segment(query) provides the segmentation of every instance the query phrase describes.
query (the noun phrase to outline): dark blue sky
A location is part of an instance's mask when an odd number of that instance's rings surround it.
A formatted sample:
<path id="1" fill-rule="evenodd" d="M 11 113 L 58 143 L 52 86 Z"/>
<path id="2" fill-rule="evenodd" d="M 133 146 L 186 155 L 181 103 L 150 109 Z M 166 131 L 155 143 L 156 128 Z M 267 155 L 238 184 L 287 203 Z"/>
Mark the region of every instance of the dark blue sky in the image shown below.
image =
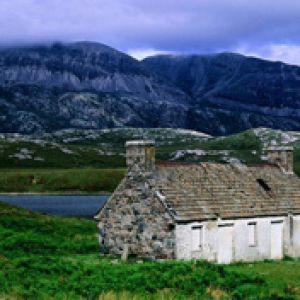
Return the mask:
<path id="1" fill-rule="evenodd" d="M 210 53 L 224 51 L 233 51 L 296 64 L 300 64 L 300 0 L 0 0 L 0 44 L 4 45 L 56 41 L 79 41 L 86 40 L 102 42 L 139 58 L 149 54 L 160 53 Z"/>

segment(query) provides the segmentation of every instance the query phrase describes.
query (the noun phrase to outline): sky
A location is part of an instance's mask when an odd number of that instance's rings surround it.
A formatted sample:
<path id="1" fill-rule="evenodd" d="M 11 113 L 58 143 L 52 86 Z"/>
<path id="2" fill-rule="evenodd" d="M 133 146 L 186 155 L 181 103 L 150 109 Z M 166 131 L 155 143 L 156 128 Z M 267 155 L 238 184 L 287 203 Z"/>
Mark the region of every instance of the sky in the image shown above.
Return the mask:
<path id="1" fill-rule="evenodd" d="M 0 0 L 0 46 L 39 43 L 47 43 L 53 41 L 71 42 L 76 41 L 94 41 L 103 43 L 118 49 L 140 59 L 147 56 L 159 53 L 184 54 L 206 54 L 226 51 L 261 57 L 272 60 L 280 60 L 287 63 L 300 65 L 300 0 Z"/>

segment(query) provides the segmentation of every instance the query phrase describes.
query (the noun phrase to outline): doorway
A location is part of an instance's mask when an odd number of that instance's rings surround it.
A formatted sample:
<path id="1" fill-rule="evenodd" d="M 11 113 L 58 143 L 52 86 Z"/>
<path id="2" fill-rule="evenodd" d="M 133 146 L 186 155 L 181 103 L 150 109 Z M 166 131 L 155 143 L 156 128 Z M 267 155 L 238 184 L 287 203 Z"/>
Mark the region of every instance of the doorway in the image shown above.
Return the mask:
<path id="1" fill-rule="evenodd" d="M 283 257 L 283 222 L 281 221 L 277 221 L 275 222 L 271 222 L 271 239 L 270 243 L 271 251 L 271 259 L 282 259 Z"/>
<path id="2" fill-rule="evenodd" d="M 223 264 L 228 264 L 232 262 L 233 258 L 233 224 L 223 224 L 218 226 L 218 257 L 217 259 L 218 263 Z"/>

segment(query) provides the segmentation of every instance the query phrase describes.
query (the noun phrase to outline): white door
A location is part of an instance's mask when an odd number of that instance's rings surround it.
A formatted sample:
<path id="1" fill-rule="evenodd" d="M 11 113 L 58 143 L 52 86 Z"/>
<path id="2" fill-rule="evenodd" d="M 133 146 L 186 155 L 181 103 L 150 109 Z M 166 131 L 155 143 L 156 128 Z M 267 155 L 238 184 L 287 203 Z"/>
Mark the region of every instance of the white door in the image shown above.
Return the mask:
<path id="1" fill-rule="evenodd" d="M 272 223 L 271 224 L 271 259 L 282 259 L 283 257 L 283 223 L 281 222 L 276 222 Z"/>
<path id="2" fill-rule="evenodd" d="M 192 229 L 192 251 L 198 251 L 202 249 L 203 234 L 203 230 L 202 226 L 193 226 Z"/>
<path id="3" fill-rule="evenodd" d="M 201 226 L 193 226 L 192 229 L 192 233 L 191 237 L 192 237 L 191 243 L 192 247 L 191 258 L 194 259 L 200 259 L 201 257 L 202 250 L 203 246 L 203 227 Z"/>
<path id="4" fill-rule="evenodd" d="M 232 262 L 233 258 L 233 224 L 226 224 L 224 225 L 219 225 L 218 230 L 218 260 L 217 258 L 218 263 L 223 264 L 227 264 Z"/>

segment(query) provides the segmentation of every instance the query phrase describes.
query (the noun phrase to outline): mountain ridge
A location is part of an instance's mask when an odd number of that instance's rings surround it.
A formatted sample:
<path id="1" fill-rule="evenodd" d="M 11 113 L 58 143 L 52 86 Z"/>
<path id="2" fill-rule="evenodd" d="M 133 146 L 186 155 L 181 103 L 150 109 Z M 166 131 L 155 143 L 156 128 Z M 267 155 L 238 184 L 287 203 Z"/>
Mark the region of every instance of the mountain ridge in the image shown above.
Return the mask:
<path id="1" fill-rule="evenodd" d="M 288 130 L 299 129 L 299 112 L 300 104 L 299 100 L 300 92 L 299 86 L 300 78 L 300 67 L 292 66 L 279 62 L 271 62 L 256 58 L 229 53 L 223 53 L 209 56 L 194 55 L 180 57 L 168 56 L 154 56 L 143 60 L 144 64 L 150 71 L 158 73 L 161 77 L 169 80 L 192 97 L 194 111 L 191 117 L 195 119 L 206 118 L 210 111 L 217 118 L 209 118 L 216 128 L 219 121 L 229 115 L 237 123 L 238 131 L 262 126 Z M 232 131 L 230 121 L 220 122 L 220 130 L 213 134 L 225 134 Z M 200 130 L 201 126 L 195 129 Z"/>
<path id="2" fill-rule="evenodd" d="M 186 117 L 185 113 L 188 97 L 180 90 L 171 84 L 158 80 L 155 75 L 148 73 L 139 62 L 125 54 L 104 45 L 84 42 L 69 45 L 59 44 L 21 48 L 11 48 L 0 52 L 0 128 L 2 132 L 14 132 L 27 133 L 51 131 L 66 128 L 84 128 L 95 129 L 125 126 L 166 126 L 175 127 L 179 123 L 185 128 Z M 175 118 L 167 115 L 177 115 Z M 181 106 L 185 106 L 182 110 Z"/>
<path id="3" fill-rule="evenodd" d="M 180 56 L 168 55 L 149 57 L 140 62 L 124 53 L 103 44 L 91 42 L 78 42 L 74 43 L 57 43 L 33 46 L 4 48 L 0 49 L 0 132 L 19 132 L 25 134 L 48 132 L 69 128 L 88 129 L 97 129 L 119 127 L 167 127 L 193 129 L 215 135 L 224 135 L 258 127 L 267 127 L 286 130 L 300 130 L 300 67 L 287 65 L 280 62 L 270 62 L 259 59 L 231 53 L 225 53 L 206 55 L 186 55 Z"/>

